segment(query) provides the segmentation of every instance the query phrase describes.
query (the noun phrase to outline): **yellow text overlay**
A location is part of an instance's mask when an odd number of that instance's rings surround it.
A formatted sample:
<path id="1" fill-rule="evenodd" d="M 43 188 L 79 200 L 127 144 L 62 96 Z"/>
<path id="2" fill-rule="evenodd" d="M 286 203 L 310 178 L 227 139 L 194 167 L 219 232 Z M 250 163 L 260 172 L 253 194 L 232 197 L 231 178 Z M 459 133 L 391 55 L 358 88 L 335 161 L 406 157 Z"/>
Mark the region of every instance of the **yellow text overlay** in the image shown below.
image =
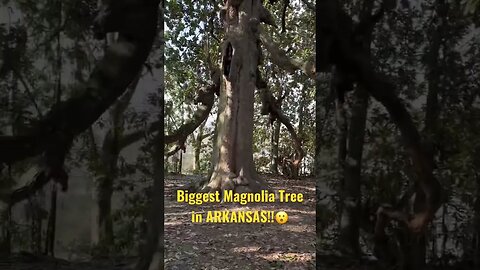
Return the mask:
<path id="1" fill-rule="evenodd" d="M 249 203 L 273 203 L 277 202 L 284 203 L 292 202 L 297 203 L 303 203 L 304 198 L 302 193 L 289 193 L 284 190 L 278 190 L 278 197 L 272 192 L 268 192 L 267 190 L 263 190 L 259 193 L 235 193 L 231 190 L 224 190 L 222 196 L 219 191 L 208 193 L 192 193 L 186 190 L 177 190 L 177 202 L 182 203 L 186 203 L 190 205 L 200 205 L 206 203 L 221 203 L 223 197 L 223 202 L 230 203 L 239 203 L 242 205 Z"/>
<path id="2" fill-rule="evenodd" d="M 275 222 L 275 218 L 274 211 L 259 210 L 257 211 L 238 211 L 223 210 L 219 211 L 208 211 L 205 213 L 196 213 L 192 211 L 191 219 L 192 223 L 271 223 Z"/>

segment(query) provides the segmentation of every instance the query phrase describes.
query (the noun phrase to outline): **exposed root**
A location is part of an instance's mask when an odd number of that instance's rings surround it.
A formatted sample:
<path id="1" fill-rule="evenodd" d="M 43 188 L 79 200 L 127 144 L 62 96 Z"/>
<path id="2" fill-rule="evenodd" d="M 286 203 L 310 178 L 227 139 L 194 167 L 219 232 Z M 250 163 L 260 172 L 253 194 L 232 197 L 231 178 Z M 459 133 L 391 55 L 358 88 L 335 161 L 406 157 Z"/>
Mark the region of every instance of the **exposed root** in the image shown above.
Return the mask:
<path id="1" fill-rule="evenodd" d="M 266 182 L 262 179 L 258 177 L 254 177 L 248 176 L 242 173 L 236 174 L 230 172 L 228 173 L 222 172 L 214 172 L 210 178 L 206 178 L 200 181 L 193 182 L 189 185 L 188 190 L 192 192 L 212 192 L 228 190 L 232 190 L 236 193 L 254 193 L 261 192 L 261 190 L 267 190 L 271 191 Z"/>

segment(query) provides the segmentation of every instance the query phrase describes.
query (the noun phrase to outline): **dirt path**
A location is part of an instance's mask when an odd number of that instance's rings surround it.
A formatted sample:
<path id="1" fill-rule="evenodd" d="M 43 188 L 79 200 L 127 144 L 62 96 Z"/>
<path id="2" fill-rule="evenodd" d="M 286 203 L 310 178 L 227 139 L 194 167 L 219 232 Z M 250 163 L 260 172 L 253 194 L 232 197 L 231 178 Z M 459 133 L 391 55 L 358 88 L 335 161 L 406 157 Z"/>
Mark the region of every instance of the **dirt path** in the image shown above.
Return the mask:
<path id="1" fill-rule="evenodd" d="M 307 179 L 293 180 L 277 177 L 264 176 L 271 185 L 274 190 L 284 189 L 288 192 L 300 192 L 304 194 L 305 199 L 303 203 L 253 203 L 243 206 L 234 203 L 214 204 L 195 206 L 176 202 L 175 197 L 176 190 L 186 184 L 192 177 L 178 176 L 169 176 L 165 181 L 165 270 L 184 270 L 191 269 L 195 270 L 234 269 L 254 270 L 259 269 L 315 269 L 315 184 L 314 179 Z M 288 213 L 289 219 L 286 224 L 268 223 L 245 224 L 237 223 L 220 224 L 212 223 L 191 223 L 191 212 L 205 212 L 211 210 L 228 210 L 269 210 L 278 211 L 282 210 Z"/>

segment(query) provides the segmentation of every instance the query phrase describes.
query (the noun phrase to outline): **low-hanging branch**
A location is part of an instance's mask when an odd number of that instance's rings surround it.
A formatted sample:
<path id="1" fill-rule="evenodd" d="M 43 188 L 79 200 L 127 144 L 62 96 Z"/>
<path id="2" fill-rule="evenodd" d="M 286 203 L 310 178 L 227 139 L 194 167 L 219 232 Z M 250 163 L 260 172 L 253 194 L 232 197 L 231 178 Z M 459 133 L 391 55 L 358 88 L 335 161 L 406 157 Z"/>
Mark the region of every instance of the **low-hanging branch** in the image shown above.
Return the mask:
<path id="1" fill-rule="evenodd" d="M 199 103 L 198 109 L 190 120 L 184 124 L 171 134 L 165 135 L 165 143 L 170 144 L 176 142 L 181 145 L 184 144 L 188 136 L 194 132 L 208 117 L 213 106 L 214 102 L 215 92 L 219 91 L 219 84 L 213 84 L 201 89 L 200 90 L 197 97 L 196 102 Z"/>
<path id="2" fill-rule="evenodd" d="M 177 147 L 167 153 L 167 156 L 173 155 L 174 153 L 183 148 L 186 141 L 189 135 L 193 133 L 208 117 L 214 105 L 215 93 L 219 93 L 220 89 L 220 76 L 219 69 L 215 69 L 211 77 L 212 83 L 207 86 L 200 88 L 195 99 L 195 104 L 199 104 L 197 110 L 191 119 L 181 126 L 175 131 L 171 134 L 165 135 L 165 144 L 169 144 L 176 143 Z"/>
<path id="3" fill-rule="evenodd" d="M 169 135 L 165 135 L 165 144 L 170 144 L 175 143 L 179 146 L 173 149 L 171 154 L 170 151 L 166 156 L 172 155 L 181 148 L 180 147 L 185 144 L 187 137 L 195 131 L 208 117 L 213 107 L 215 94 L 218 89 L 217 85 L 210 85 L 199 90 L 199 97 L 197 97 L 197 102 L 200 103 L 192 118 L 186 123 L 181 126 L 175 131 Z M 158 120 L 148 125 L 150 126 L 146 130 L 138 130 L 124 136 L 120 141 L 120 146 L 123 148 L 142 139 L 147 134 L 151 134 L 160 130 L 162 126 L 162 122 Z"/>
<path id="4" fill-rule="evenodd" d="M 297 70 L 301 70 L 304 74 L 310 78 L 314 79 L 316 74 L 314 57 L 310 57 L 309 59 L 305 61 L 298 59 L 292 59 L 282 50 L 280 48 L 266 32 L 262 27 L 260 30 L 260 40 L 266 49 L 270 54 L 271 61 L 282 69 L 290 73 L 292 73 Z"/>
<path id="5" fill-rule="evenodd" d="M 215 94 L 220 92 L 220 77 L 216 69 L 212 74 L 211 78 L 213 82 L 206 86 L 199 89 L 194 103 L 199 105 L 192 118 L 186 123 L 170 134 L 164 136 L 165 144 L 169 144 L 176 143 L 176 146 L 165 155 L 170 156 L 174 154 L 178 151 L 183 148 L 188 136 L 194 132 L 208 117 L 214 105 Z M 121 149 L 136 142 L 146 136 L 146 134 L 151 134 L 158 131 L 163 128 L 163 123 L 159 120 L 158 120 L 150 124 L 147 130 L 137 130 L 123 136 L 119 142 Z"/>

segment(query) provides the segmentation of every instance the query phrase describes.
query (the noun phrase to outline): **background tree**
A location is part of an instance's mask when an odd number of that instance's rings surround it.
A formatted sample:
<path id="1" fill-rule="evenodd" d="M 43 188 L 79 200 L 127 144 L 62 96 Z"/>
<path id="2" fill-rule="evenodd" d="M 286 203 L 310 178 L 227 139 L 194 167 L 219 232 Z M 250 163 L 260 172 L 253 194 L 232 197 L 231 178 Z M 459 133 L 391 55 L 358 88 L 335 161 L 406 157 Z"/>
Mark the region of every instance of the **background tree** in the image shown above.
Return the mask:
<path id="1" fill-rule="evenodd" d="M 72 205 L 88 205 L 89 201 L 82 197 L 82 189 L 87 187 L 85 179 L 76 175 L 89 169 L 101 182 L 99 205 L 101 209 L 99 221 L 101 239 L 111 246 L 114 232 L 130 225 L 125 219 L 117 218 L 117 211 L 112 210 L 112 194 L 122 195 L 129 194 L 113 184 L 124 185 L 128 182 L 129 192 L 140 194 L 151 182 L 135 190 L 136 180 L 144 178 L 145 174 L 137 164 L 132 165 L 125 161 L 132 158 L 132 150 L 121 152 L 127 147 L 143 139 L 161 128 L 154 108 L 159 107 L 147 90 L 135 95 L 136 82 L 145 90 L 149 88 L 156 92 L 152 78 L 163 65 L 163 49 L 161 41 L 156 41 L 158 17 L 158 1 L 131 2 L 127 1 L 106 1 L 97 7 L 97 1 L 82 1 L 74 3 L 17 1 L 3 1 L 1 11 L 10 15 L 7 23 L 1 22 L 2 44 L 2 56 L 1 75 L 10 84 L 2 84 L 1 98 L 7 107 L 2 106 L 0 147 L 2 168 L 1 199 L 7 205 L 2 209 L 2 221 L 3 243 L 6 251 L 23 249 L 36 253 L 44 251 L 52 256 L 55 249 L 63 256 L 67 253 L 66 246 L 53 247 L 53 243 L 70 244 L 58 235 L 59 227 L 54 224 L 77 223 L 82 224 L 88 217 L 80 215 L 72 219 L 71 213 L 55 210 L 55 204 L 72 209 Z M 45 211 L 45 198 L 37 195 L 44 193 L 41 189 L 51 180 L 60 183 L 67 194 L 60 194 L 56 204 L 52 194 L 50 214 Z M 132 252 L 131 246 L 137 247 L 140 232 L 137 228 L 143 219 L 144 212 L 139 209 L 128 215 L 135 226 L 128 247 L 115 245 L 115 251 Z M 34 221 L 35 233 L 28 237 L 22 229 L 21 204 L 24 200 L 29 202 L 28 218 Z M 96 41 L 92 38 L 103 39 L 109 32 L 116 32 L 116 38 L 111 42 Z M 154 106 L 144 106 L 145 111 L 138 110 L 140 103 L 149 101 Z M 98 137 L 104 138 L 102 147 L 97 147 Z M 44 225 L 49 214 L 47 233 Z M 151 62 L 144 64 L 150 53 Z M 148 76 L 140 73 L 144 67 Z M 35 243 L 29 248 L 25 243 Z M 150 114 L 156 115 L 152 122 Z M 68 184 L 69 174 L 73 180 Z M 139 145 L 133 151 L 139 152 Z M 77 250 L 77 255 L 85 252 Z"/>
<path id="2" fill-rule="evenodd" d="M 469 227 L 474 209 L 475 194 L 460 196 L 464 189 L 463 183 L 476 183 L 474 174 L 464 178 L 466 170 L 453 169 L 461 151 L 457 143 L 463 144 L 458 138 L 466 127 L 473 135 L 479 132 L 471 130 L 476 126 L 473 122 L 462 127 L 454 123 L 471 113 L 463 109 L 466 96 L 478 95 L 478 88 L 473 83 L 477 76 L 472 74 L 470 68 L 479 59 L 470 52 L 475 49 L 472 27 L 475 23 L 475 17 L 464 16 L 462 4 L 439 1 L 428 1 L 418 5 L 412 2 L 400 1 L 375 26 L 372 38 L 372 50 L 369 57 L 365 54 L 353 53 L 338 59 L 325 59 L 339 66 L 343 65 L 343 61 L 360 64 L 362 57 L 372 62 L 376 73 L 357 73 L 357 86 L 363 86 L 376 100 L 372 101 L 368 110 L 366 127 L 364 153 L 361 159 L 361 203 L 356 204 L 359 222 L 353 227 L 360 228 L 360 247 L 363 252 L 373 251 L 384 263 L 395 264 L 402 269 L 423 269 L 425 264 L 441 265 L 458 263 L 467 267 L 473 267 L 473 260 L 469 251 L 453 244 L 474 235 L 473 231 L 458 233 L 458 228 Z M 399 121 L 383 100 L 393 85 L 421 133 L 425 158 L 430 158 L 435 162 L 434 175 L 444 188 L 443 204 L 438 211 L 428 231 L 419 234 L 412 231 L 409 223 L 413 213 L 423 206 L 420 200 L 413 204 L 408 204 L 413 189 L 408 183 L 417 177 L 411 167 L 419 161 L 408 162 L 410 153 L 404 150 L 405 136 L 400 141 L 395 126 Z M 322 118 L 317 118 L 317 137 L 321 142 L 321 153 L 317 154 L 320 174 L 318 186 L 323 187 L 325 182 L 335 190 L 341 182 L 334 172 L 340 170 L 340 176 L 347 172 L 346 167 L 340 168 L 333 159 L 321 158 L 335 153 L 341 138 L 331 139 L 333 125 L 332 116 L 321 114 Z M 347 94 L 346 121 L 360 117 L 361 113 L 355 112 L 356 94 Z M 381 84 L 386 80 L 391 84 L 384 84 L 385 89 L 380 97 L 372 89 L 376 87 L 366 82 L 368 76 L 382 73 L 386 77 L 375 77 L 374 82 Z M 374 220 L 380 225 L 379 221 L 396 220 L 400 222 L 387 225 L 385 234 L 374 234 Z M 361 1 L 342 6 L 351 17 L 358 13 Z M 330 9 L 331 20 L 338 22 L 337 27 L 343 27 L 342 14 L 335 13 Z M 327 112 L 329 99 L 325 94 L 317 94 L 321 105 L 328 103 L 320 109 Z M 326 78 L 319 76 L 319 88 L 328 92 Z M 331 199 L 338 205 L 345 203 L 341 193 Z M 466 163 L 476 155 L 472 152 L 459 159 Z M 329 10 L 331 2 L 323 1 L 325 10 Z M 317 40 L 318 53 L 325 44 Z M 346 246 L 354 251 L 358 241 Z M 320 137 L 318 126 L 323 121 L 324 126 Z M 474 148 L 476 139 L 466 143 Z M 466 197 L 474 200 L 469 203 L 462 200 Z M 322 194 L 330 194 L 323 188 L 319 189 Z M 378 246 L 374 249 L 372 240 L 376 240 Z M 326 220 L 318 220 L 318 224 L 325 224 Z M 376 215 L 380 205 L 382 214 Z M 456 259 L 447 261 L 447 255 Z M 377 7 L 383 2 L 377 1 Z"/>

